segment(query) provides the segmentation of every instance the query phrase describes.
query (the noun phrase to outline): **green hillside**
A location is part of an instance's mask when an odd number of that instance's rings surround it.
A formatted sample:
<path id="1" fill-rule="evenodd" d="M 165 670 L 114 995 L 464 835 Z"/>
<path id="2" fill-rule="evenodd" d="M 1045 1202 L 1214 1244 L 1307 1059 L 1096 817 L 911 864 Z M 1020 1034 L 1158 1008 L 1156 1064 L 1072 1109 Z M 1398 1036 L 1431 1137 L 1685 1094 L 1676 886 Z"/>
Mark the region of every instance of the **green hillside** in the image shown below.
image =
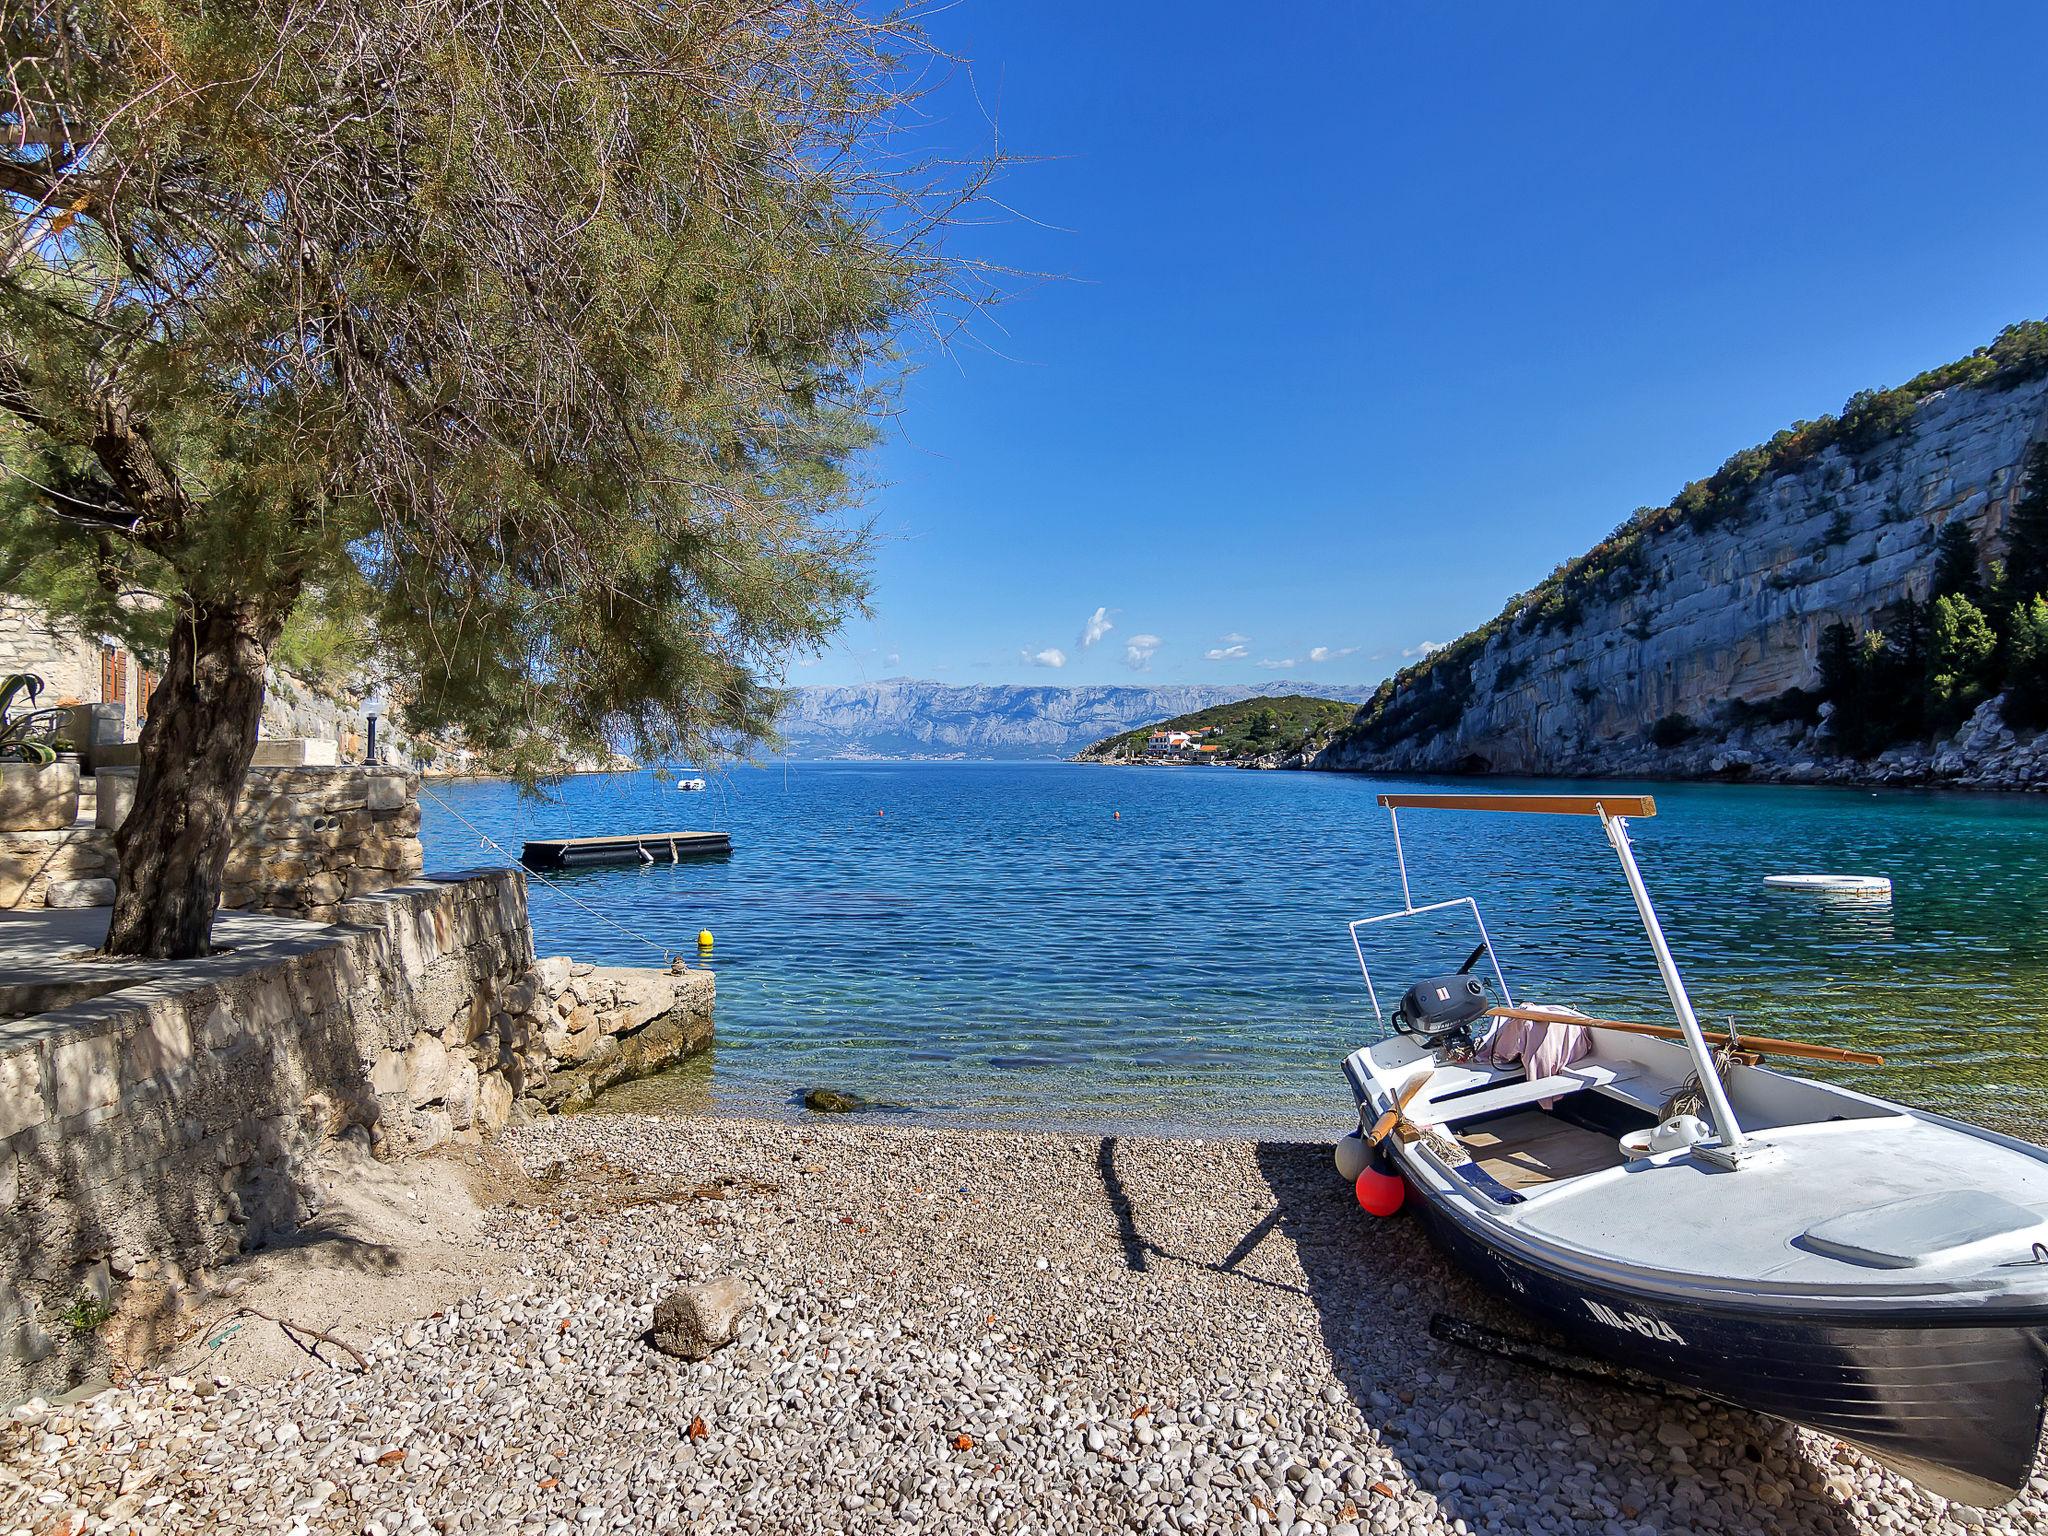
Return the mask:
<path id="1" fill-rule="evenodd" d="M 1282 750 L 1293 751 L 1322 745 L 1337 730 L 1350 722 L 1358 708 L 1351 702 L 1296 695 L 1254 698 L 1215 706 L 1112 736 L 1087 748 L 1080 756 L 1091 760 L 1144 756 L 1148 736 L 1155 731 L 1211 731 L 1201 739 L 1221 746 L 1220 758 L 1231 760 Z"/>

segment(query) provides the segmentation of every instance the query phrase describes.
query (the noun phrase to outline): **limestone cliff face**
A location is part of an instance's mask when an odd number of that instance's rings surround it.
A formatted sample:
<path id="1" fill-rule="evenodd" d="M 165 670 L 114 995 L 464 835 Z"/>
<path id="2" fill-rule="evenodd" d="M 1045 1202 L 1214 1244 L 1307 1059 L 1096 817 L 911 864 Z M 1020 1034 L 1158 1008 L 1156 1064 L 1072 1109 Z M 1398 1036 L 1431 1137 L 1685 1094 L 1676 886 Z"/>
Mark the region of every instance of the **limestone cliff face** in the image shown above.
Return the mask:
<path id="1" fill-rule="evenodd" d="M 1704 528 L 1682 521 L 1644 536 L 1627 570 L 1583 588 L 1563 618 L 1531 601 L 1512 605 L 1493 626 L 1454 645 L 1455 663 L 1398 679 L 1376 726 L 1362 724 L 1337 740 L 1314 766 L 1340 769 L 1522 773 L 1702 772 L 1735 766 L 1810 770 L 1771 776 L 1829 777 L 1812 762 L 1830 755 L 1825 728 L 1767 718 L 1792 689 L 1815 689 L 1820 634 L 1838 619 L 1862 628 L 1906 597 L 1926 596 L 1938 531 L 1953 518 L 1967 520 L 1984 563 L 1999 551 L 2025 451 L 2048 427 L 2048 377 L 2011 385 L 1950 388 L 1920 402 L 1902 431 L 1857 454 L 1832 445 L 1793 472 L 1755 484 L 1741 513 Z"/>

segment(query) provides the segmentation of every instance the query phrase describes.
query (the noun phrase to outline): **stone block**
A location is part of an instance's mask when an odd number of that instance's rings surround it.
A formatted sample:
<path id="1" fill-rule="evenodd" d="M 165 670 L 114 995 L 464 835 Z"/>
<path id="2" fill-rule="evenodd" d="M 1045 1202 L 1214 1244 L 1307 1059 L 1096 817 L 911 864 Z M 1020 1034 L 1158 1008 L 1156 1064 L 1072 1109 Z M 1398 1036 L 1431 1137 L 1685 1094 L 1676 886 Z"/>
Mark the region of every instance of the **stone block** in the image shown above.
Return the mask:
<path id="1" fill-rule="evenodd" d="M 256 745 L 251 767 L 282 768 L 305 766 L 332 766 L 338 764 L 338 744 L 330 740 L 318 740 L 300 737 L 261 739 Z"/>
<path id="2" fill-rule="evenodd" d="M 505 1076 L 497 1072 L 480 1074 L 475 1115 L 477 1127 L 482 1130 L 491 1131 L 501 1128 L 509 1122 L 515 1095 L 512 1085 Z"/>
<path id="3" fill-rule="evenodd" d="M 110 834 L 91 827 L 72 827 L 54 831 L 0 832 L 0 908 L 42 907 L 51 881 L 93 878 L 111 874 L 114 868 Z"/>
<path id="4" fill-rule="evenodd" d="M 45 905 L 50 908 L 71 909 L 111 906 L 115 900 L 116 884 L 115 879 L 103 877 L 89 879 L 51 880 L 45 894 Z"/>
<path id="5" fill-rule="evenodd" d="M 607 972 L 615 989 L 611 1012 L 604 1026 L 610 1033 L 626 1033 L 636 1030 L 676 1006 L 676 986 L 670 972 L 636 968 L 615 968 Z"/>
<path id="6" fill-rule="evenodd" d="M 45 1123 L 49 1117 L 49 1105 L 43 1094 L 41 1052 L 33 1046 L 0 1054 L 0 1139 L 10 1138 L 19 1132 Z"/>
<path id="7" fill-rule="evenodd" d="M 480 1075 L 478 1069 L 471 1061 L 458 1059 L 450 1063 L 446 1077 L 446 1088 L 443 1100 L 454 1127 L 460 1131 L 475 1126 L 480 1090 Z"/>
<path id="8" fill-rule="evenodd" d="M 226 1001 L 222 999 L 211 1007 L 195 1032 L 198 1046 L 211 1052 L 225 1052 L 248 1037 L 248 1027 L 239 1019 Z"/>
<path id="9" fill-rule="evenodd" d="M 406 1053 L 395 1049 L 384 1049 L 377 1053 L 370 1067 L 369 1080 L 373 1092 L 379 1095 L 394 1095 L 405 1091 L 409 1082 Z"/>
<path id="10" fill-rule="evenodd" d="M 365 792 L 365 804 L 370 811 L 394 811 L 404 806 L 411 797 L 411 788 L 406 776 L 393 774 L 373 774 L 368 776 Z"/>
<path id="11" fill-rule="evenodd" d="M 51 1081 L 56 1114 L 62 1119 L 118 1103 L 120 1084 L 118 1040 L 111 1036 L 97 1036 L 53 1043 L 50 1050 Z"/>
<path id="12" fill-rule="evenodd" d="M 110 831 L 118 828 L 132 809 L 139 780 L 139 769 L 103 768 L 95 772 L 96 792 L 95 823 L 99 828 Z"/>
<path id="13" fill-rule="evenodd" d="M 551 998 L 564 990 L 570 978 L 572 961 L 564 955 L 537 960 L 533 969 L 541 991 Z"/>
<path id="14" fill-rule="evenodd" d="M 145 1025 L 127 1040 L 122 1050 L 121 1079 L 130 1084 L 178 1076 L 188 1069 L 193 1057 L 192 1032 L 181 1008 L 173 1001 L 151 1007 Z"/>
<path id="15" fill-rule="evenodd" d="M 79 802 L 79 772 L 77 764 L 61 762 L 44 765 L 13 762 L 0 763 L 0 827 L 13 831 L 53 831 L 70 827 L 77 817 Z"/>
<path id="16" fill-rule="evenodd" d="M 422 1034 L 416 1036 L 405 1057 L 407 1097 L 416 1108 L 445 1098 L 449 1086 L 451 1067 L 450 1055 L 442 1041 L 433 1035 Z"/>

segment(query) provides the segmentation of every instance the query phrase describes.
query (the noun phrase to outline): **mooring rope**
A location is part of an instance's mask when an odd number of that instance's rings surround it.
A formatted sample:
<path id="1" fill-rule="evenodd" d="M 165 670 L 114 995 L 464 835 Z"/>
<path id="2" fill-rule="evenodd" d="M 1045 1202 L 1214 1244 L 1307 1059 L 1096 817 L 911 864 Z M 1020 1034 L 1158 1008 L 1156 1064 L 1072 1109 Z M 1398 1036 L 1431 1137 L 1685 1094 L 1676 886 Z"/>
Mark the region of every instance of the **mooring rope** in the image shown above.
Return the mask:
<path id="1" fill-rule="evenodd" d="M 476 836 L 481 845 L 494 851 L 507 861 L 508 866 L 522 869 L 530 880 L 536 880 L 601 923 L 663 955 L 665 965 L 672 965 L 679 953 L 636 931 L 582 900 L 541 872 L 523 864 L 522 860 L 515 858 L 488 834 L 429 788 L 422 779 L 419 790 Z"/>

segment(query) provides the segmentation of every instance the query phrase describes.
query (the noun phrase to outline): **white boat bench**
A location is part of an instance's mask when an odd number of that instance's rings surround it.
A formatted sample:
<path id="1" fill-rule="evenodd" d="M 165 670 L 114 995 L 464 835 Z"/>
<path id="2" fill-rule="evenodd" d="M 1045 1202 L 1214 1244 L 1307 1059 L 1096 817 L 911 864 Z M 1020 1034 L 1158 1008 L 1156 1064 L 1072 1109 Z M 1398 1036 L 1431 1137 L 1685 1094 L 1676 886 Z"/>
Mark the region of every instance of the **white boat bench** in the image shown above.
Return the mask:
<path id="1" fill-rule="evenodd" d="M 1417 1126 L 1450 1125 L 1500 1110 L 1528 1105 L 1591 1089 L 1656 1113 L 1668 1097 L 1669 1089 L 1648 1079 L 1641 1069 L 1631 1065 L 1618 1069 L 1590 1059 L 1561 1069 L 1558 1073 L 1534 1080 L 1522 1079 L 1491 1088 L 1411 1106 L 1408 1119 Z"/>

